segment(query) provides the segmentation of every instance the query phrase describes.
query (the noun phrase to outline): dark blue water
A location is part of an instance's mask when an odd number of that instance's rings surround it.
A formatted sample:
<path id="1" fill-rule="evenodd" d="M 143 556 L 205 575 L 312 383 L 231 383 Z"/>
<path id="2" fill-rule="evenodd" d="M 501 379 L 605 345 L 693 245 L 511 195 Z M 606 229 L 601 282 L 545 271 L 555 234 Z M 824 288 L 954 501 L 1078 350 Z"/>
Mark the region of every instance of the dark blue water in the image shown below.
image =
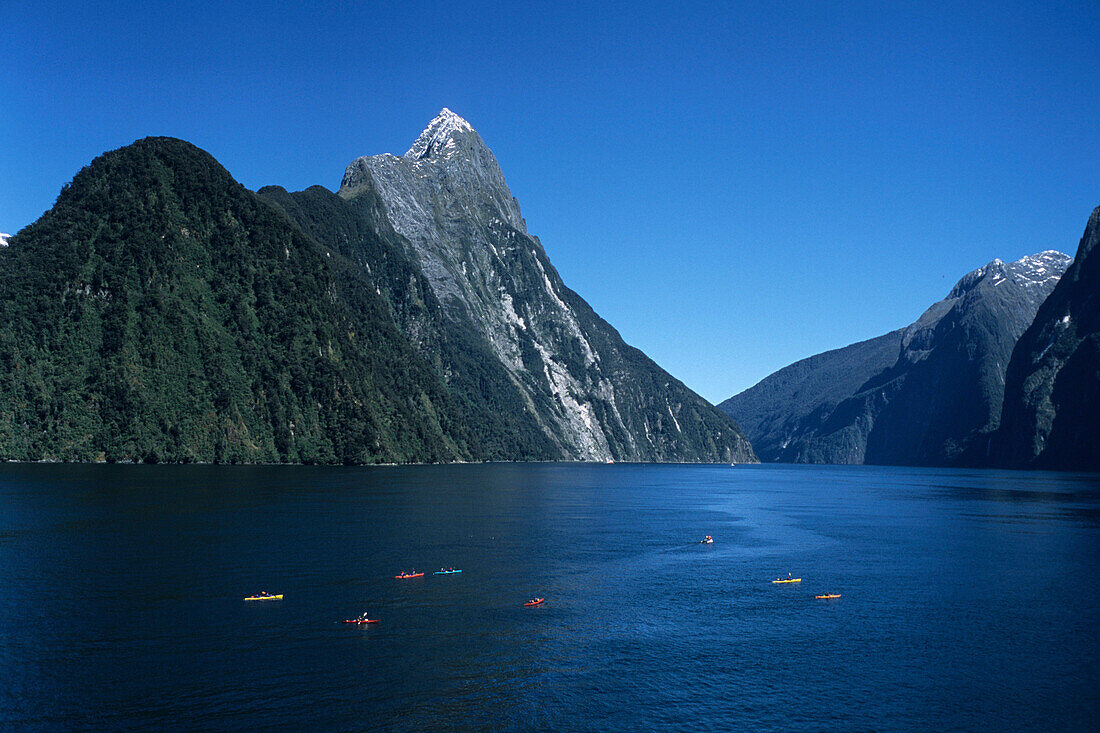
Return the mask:
<path id="1" fill-rule="evenodd" d="M 0 468 L 0 725 L 29 729 L 235 728 L 279 725 L 289 729 L 872 730 L 1097 730 L 1100 711 L 1100 476 L 845 467 L 497 465 L 387 468 L 12 466 Z M 358 628 L 335 623 L 367 610 L 382 623 Z M 262 590 L 286 594 L 282 602 L 243 603 L 243 596 Z M 416 567 L 429 575 L 397 582 L 395 573 Z M 791 571 L 801 584 L 775 585 L 768 581 Z M 464 573 L 434 577 L 430 571 L 453 565 Z M 522 607 L 534 595 L 548 598 L 543 607 Z M 838 601 L 813 600 L 825 591 L 843 594 Z"/>

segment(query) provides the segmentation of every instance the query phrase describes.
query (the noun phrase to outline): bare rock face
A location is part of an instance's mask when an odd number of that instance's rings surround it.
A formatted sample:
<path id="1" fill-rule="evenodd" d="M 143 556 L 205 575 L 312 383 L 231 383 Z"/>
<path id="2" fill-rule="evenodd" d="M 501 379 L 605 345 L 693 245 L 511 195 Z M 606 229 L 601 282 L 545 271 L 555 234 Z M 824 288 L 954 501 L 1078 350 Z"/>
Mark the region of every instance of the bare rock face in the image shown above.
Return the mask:
<path id="1" fill-rule="evenodd" d="M 916 322 L 898 331 L 804 360 L 782 370 L 719 406 L 744 425 L 763 460 L 791 462 L 920 465 L 950 465 L 969 462 L 967 455 L 998 426 L 1009 358 L 1015 345 L 1072 260 L 1063 253 L 1047 251 L 1007 264 L 998 259 L 962 277 L 943 301 L 932 304 Z"/>
<path id="2" fill-rule="evenodd" d="M 1040 308 L 1033 322 L 1016 344 L 1007 372 L 1004 403 L 999 429 L 990 442 L 983 462 L 994 466 L 1100 471 L 1100 258 L 1096 251 L 1100 245 L 1100 210 L 1099 206 L 1092 212 L 1072 264 Z"/>
<path id="3" fill-rule="evenodd" d="M 631 347 L 577 295 L 563 284 L 537 238 L 531 236 L 496 160 L 477 132 L 463 118 L 444 108 L 402 157 L 387 154 L 357 158 L 347 167 L 338 195 L 352 204 L 361 197 L 379 196 L 389 223 L 404 239 L 407 253 L 426 278 L 445 315 L 448 329 L 483 342 L 492 358 L 522 396 L 525 407 L 564 458 L 584 460 L 747 461 L 756 459 L 737 425 Z"/>

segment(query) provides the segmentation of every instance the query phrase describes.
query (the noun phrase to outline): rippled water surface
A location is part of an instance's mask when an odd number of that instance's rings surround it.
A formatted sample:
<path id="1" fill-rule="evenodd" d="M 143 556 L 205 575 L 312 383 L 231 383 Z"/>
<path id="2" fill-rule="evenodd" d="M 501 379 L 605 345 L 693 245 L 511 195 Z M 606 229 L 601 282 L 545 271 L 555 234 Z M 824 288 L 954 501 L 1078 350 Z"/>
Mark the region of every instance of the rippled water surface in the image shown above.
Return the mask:
<path id="1" fill-rule="evenodd" d="M 14 466 L 0 467 L 0 724 L 27 729 L 235 728 L 278 725 L 293 730 L 553 729 L 608 730 L 1096 730 L 1100 725 L 1100 476 L 861 467 L 546 465 L 375 468 Z M 336 623 L 365 611 L 382 623 L 364 628 Z M 263 590 L 286 595 L 280 602 L 244 603 L 242 597 Z M 393 575 L 412 567 L 429 571 L 423 579 L 395 581 Z M 769 580 L 791 572 L 803 582 L 778 586 Z M 432 576 L 442 565 L 463 568 L 460 575 Z M 542 607 L 522 607 L 534 595 L 548 599 Z"/>

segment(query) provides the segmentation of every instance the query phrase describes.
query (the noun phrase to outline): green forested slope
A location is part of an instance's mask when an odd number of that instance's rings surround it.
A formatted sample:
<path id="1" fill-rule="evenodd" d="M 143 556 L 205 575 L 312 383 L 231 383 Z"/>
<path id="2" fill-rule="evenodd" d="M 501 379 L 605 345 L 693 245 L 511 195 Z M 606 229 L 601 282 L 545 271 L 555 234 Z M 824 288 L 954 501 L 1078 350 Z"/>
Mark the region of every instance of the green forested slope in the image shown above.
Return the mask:
<path id="1" fill-rule="evenodd" d="M 168 138 L 149 138 L 99 157 L 63 189 L 54 208 L 15 237 L 0 258 L 0 458 L 31 460 L 108 460 L 256 462 L 349 462 L 454 460 L 468 457 L 465 427 L 444 385 L 395 324 L 388 305 L 361 276 L 358 266 L 304 234 L 279 211 L 238 184 L 212 157 L 188 143 Z"/>
<path id="2" fill-rule="evenodd" d="M 352 260 L 389 305 L 393 316 L 421 356 L 442 376 L 466 427 L 467 444 L 473 457 L 482 460 L 561 460 L 563 451 L 545 435 L 527 404 L 473 323 L 460 312 L 444 319 L 441 306 L 422 273 L 406 254 L 403 241 L 387 222 L 379 197 L 369 189 L 350 202 L 318 185 L 294 194 L 274 185 L 259 190 L 260 196 L 281 208 L 287 216 L 315 239 Z"/>

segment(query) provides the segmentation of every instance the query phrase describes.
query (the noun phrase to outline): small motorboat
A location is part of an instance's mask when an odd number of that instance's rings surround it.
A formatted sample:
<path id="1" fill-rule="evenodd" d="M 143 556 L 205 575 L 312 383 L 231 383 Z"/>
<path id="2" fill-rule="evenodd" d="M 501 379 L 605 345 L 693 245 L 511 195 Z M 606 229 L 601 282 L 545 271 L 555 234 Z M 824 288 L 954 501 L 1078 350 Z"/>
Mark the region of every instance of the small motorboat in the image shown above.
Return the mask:
<path id="1" fill-rule="evenodd" d="M 434 574 L 438 575 L 453 574 L 460 573 L 463 571 L 460 569 L 451 568 L 447 569 L 442 569 L 439 571 L 435 571 Z"/>
<path id="2" fill-rule="evenodd" d="M 774 584 L 791 583 L 798 583 L 803 580 L 800 578 L 793 578 L 789 576 L 787 579 L 778 578 L 772 581 L 770 581 Z"/>
<path id="3" fill-rule="evenodd" d="M 395 576 L 395 579 L 408 579 L 412 578 L 423 577 L 425 573 L 414 571 L 406 571 L 399 574 Z"/>
<path id="4" fill-rule="evenodd" d="M 822 595 L 815 595 L 814 598 L 817 599 L 836 599 L 841 597 L 841 594 L 824 594 Z"/>
<path id="5" fill-rule="evenodd" d="M 704 539 L 700 540 L 701 545 L 702 544 L 713 544 L 713 539 L 710 535 L 706 535 Z"/>
<path id="6" fill-rule="evenodd" d="M 537 597 L 528 601 L 523 604 L 525 607 L 530 606 L 536 606 L 540 605 L 544 603 L 545 599 L 541 597 Z"/>
<path id="7" fill-rule="evenodd" d="M 243 601 L 266 601 L 283 600 L 283 594 L 272 595 L 266 592 L 261 592 L 261 593 L 244 598 Z"/>

